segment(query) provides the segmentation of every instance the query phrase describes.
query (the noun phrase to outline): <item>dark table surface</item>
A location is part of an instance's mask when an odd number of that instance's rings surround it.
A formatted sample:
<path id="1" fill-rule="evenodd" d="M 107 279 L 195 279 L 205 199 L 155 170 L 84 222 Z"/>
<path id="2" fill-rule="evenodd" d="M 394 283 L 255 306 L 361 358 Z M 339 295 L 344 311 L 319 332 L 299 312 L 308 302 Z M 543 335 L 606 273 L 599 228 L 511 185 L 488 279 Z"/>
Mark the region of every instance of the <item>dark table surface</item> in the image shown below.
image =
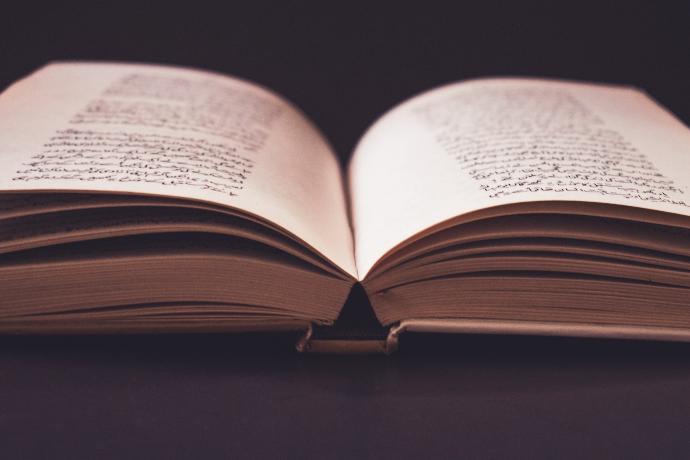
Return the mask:
<path id="1" fill-rule="evenodd" d="M 270 335 L 259 337 L 195 336 L 67 338 L 7 338 L 0 341 L 0 450 L 32 458 L 73 455 L 89 458 L 167 457 L 324 457 L 328 458 L 411 457 L 415 458 L 537 456 L 556 458 L 622 457 L 681 458 L 690 450 L 690 345 L 614 341 L 474 336 L 406 337 L 399 353 L 391 356 L 299 356 L 291 350 L 293 337 Z"/>
<path id="2" fill-rule="evenodd" d="M 502 457 L 507 456 L 592 457 L 687 457 L 690 452 L 690 344 L 524 337 L 410 335 L 403 338 L 400 352 L 392 356 L 304 356 L 293 352 L 293 334 L 244 336 L 200 335 L 93 337 L 0 337 L 0 458 L 84 457 L 88 458 L 217 457 Z M 0 87 L 48 61 L 58 59 L 101 59 L 169 63 L 213 69 L 257 81 L 280 92 L 303 108 L 330 139 L 344 163 L 365 127 L 394 104 L 420 91 L 454 80 L 491 75 L 529 75 L 631 84 L 644 88 L 686 123 L 690 122 L 690 7 L 687 3 L 626 2 L 598 4 L 545 2 L 455 3 L 452 8 L 426 1 L 406 8 L 398 3 L 325 5 L 244 2 L 212 7 L 194 1 L 182 7 L 118 3 L 107 6 L 25 6 L 17 11 L 4 7 L 0 27 Z M 364 300 L 352 299 L 348 308 L 368 308 Z"/>

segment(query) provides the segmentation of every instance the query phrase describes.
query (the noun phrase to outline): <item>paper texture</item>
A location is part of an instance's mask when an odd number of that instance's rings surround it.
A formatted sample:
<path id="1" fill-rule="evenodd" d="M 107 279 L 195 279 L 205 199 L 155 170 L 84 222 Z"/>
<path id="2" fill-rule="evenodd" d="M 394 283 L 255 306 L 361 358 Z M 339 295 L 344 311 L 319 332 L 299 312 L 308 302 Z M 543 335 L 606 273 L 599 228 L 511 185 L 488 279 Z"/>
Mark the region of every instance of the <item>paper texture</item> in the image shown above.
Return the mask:
<path id="1" fill-rule="evenodd" d="M 489 79 L 453 84 L 422 94 L 393 109 L 372 126 L 356 149 L 349 171 L 356 256 L 360 279 L 364 278 L 378 259 L 395 246 L 423 230 L 457 216 L 493 206 L 524 202 L 549 201 L 572 201 L 617 204 L 690 215 L 690 131 L 642 92 L 630 88 L 539 80 L 513 79 Z"/>
<path id="2" fill-rule="evenodd" d="M 208 72 L 150 65 L 79 63 L 59 63 L 46 66 L 11 87 L 0 96 L 0 149 L 3 167 L 0 171 L 0 191 L 43 190 L 91 191 L 154 194 L 211 202 L 232 207 L 264 218 L 291 232 L 351 275 L 355 276 L 352 241 L 340 168 L 333 152 L 314 126 L 292 105 L 269 91 L 248 82 Z"/>

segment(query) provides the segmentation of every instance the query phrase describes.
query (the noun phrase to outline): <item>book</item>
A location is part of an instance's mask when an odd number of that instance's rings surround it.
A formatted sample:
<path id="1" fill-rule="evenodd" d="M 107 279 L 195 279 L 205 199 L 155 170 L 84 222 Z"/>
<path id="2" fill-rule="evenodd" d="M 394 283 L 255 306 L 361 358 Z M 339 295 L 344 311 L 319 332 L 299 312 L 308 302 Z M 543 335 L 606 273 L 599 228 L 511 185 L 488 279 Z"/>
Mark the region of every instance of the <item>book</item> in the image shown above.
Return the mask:
<path id="1" fill-rule="evenodd" d="M 53 62 L 13 84 L 0 95 L 0 333 L 103 333 L 303 331 L 299 350 L 343 352 L 393 351 L 403 331 L 466 333 L 530 334 L 688 341 L 690 332 L 690 130 L 643 91 L 625 86 L 524 78 L 485 78 L 449 84 L 404 101 L 370 125 L 344 169 L 323 134 L 296 106 L 270 90 L 238 78 L 200 70 L 145 64 L 82 62 Z M 362 285 L 385 336 L 373 338 L 353 330 L 329 336 L 354 285 Z"/>

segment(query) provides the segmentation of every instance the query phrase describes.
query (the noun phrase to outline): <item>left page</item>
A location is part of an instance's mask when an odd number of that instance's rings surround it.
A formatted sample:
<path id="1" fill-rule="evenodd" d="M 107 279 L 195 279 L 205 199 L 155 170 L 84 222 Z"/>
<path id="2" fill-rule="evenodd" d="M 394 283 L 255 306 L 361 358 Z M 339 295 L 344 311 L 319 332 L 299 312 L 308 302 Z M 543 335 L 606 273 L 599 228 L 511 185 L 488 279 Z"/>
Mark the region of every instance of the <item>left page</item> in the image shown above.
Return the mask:
<path id="1" fill-rule="evenodd" d="M 298 109 L 272 92 L 252 83 L 214 73 L 181 68 L 140 64 L 86 63 L 55 63 L 46 66 L 8 88 L 0 96 L 0 191 L 84 191 L 149 194 L 204 201 L 227 206 L 264 218 L 291 232 L 352 276 L 356 276 L 352 240 L 340 167 L 334 154 L 323 137 Z"/>

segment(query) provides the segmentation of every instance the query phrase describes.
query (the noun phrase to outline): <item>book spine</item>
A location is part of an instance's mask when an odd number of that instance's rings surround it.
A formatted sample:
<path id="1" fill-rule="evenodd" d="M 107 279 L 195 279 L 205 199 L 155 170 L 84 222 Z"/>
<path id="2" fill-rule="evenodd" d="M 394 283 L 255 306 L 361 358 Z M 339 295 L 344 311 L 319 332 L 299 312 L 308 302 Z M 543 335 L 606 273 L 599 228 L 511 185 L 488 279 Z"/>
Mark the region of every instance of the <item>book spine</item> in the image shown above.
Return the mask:
<path id="1" fill-rule="evenodd" d="M 387 338 L 383 339 L 322 339 L 314 338 L 314 330 L 311 324 L 303 335 L 298 341 L 295 346 L 298 352 L 304 353 L 327 354 L 390 354 L 397 350 L 397 334 L 393 338 L 390 330 Z"/>

